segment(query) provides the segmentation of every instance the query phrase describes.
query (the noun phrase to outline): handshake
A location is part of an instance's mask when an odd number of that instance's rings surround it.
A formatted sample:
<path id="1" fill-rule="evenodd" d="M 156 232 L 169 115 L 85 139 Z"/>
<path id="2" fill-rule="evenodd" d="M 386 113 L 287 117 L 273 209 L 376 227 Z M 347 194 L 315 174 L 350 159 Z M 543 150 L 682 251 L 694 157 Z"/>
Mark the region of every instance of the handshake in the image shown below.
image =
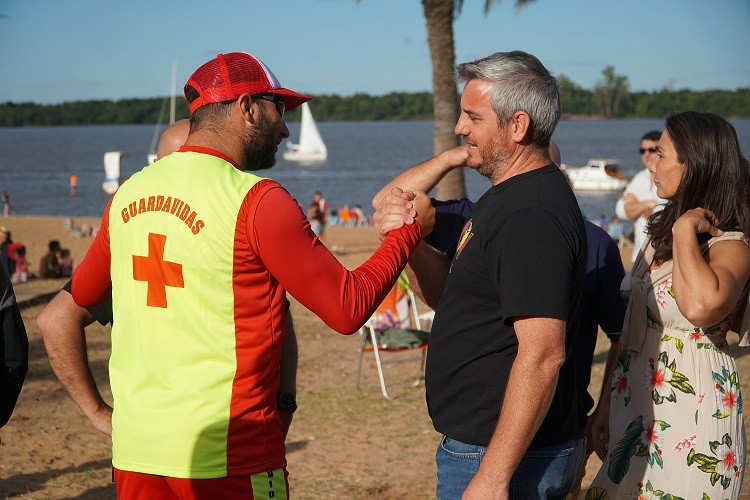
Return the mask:
<path id="1" fill-rule="evenodd" d="M 422 191 L 415 192 L 410 190 L 405 191 L 395 186 L 380 202 L 373 216 L 374 225 L 379 239 L 383 240 L 389 231 L 416 222 L 422 227 L 422 239 L 432 232 L 435 222 L 435 209 L 431 204 L 429 197 Z"/>

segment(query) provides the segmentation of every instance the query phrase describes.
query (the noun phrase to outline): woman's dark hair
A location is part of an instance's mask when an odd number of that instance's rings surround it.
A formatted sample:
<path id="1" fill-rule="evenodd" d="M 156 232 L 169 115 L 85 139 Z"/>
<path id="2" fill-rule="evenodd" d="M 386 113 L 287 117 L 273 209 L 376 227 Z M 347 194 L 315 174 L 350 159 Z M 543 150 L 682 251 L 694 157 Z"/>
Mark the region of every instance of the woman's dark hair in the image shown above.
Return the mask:
<path id="1" fill-rule="evenodd" d="M 734 127 L 722 117 L 714 114 L 689 111 L 672 113 L 666 118 L 666 130 L 674 145 L 678 161 L 685 165 L 684 173 L 676 192 L 661 211 L 655 213 L 649 218 L 648 231 L 652 238 L 651 243 L 655 250 L 654 261 L 659 264 L 672 259 L 672 227 L 676 220 L 688 210 L 699 207 L 712 211 L 719 220 L 719 229 L 726 231 L 741 231 L 747 239 L 750 235 L 750 164 L 742 155 Z M 699 241 L 703 242 L 710 238 L 707 232 L 699 235 Z"/>

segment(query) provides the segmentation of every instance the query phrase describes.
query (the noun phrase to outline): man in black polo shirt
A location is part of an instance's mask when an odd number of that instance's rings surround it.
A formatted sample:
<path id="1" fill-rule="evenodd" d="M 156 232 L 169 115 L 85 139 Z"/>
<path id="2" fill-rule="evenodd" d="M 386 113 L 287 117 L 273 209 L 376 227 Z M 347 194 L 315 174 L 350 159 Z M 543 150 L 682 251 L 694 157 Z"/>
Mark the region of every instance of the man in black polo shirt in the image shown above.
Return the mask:
<path id="1" fill-rule="evenodd" d="M 536 58 L 523 52 L 499 53 L 458 67 L 458 76 L 465 83 L 456 133 L 464 137 L 466 164 L 487 177 L 494 185 L 482 196 L 464 227 L 451 263 L 443 255 L 427 245 L 420 245 L 410 261 L 426 298 L 429 292 L 438 304 L 430 338 L 426 376 L 428 408 L 436 429 L 444 435 L 437 451 L 437 498 L 564 498 L 578 477 L 585 452 L 584 428 L 587 416 L 577 394 L 571 351 L 579 317 L 581 287 L 586 268 L 586 236 L 580 209 L 563 174 L 550 160 L 547 149 L 561 111 L 556 81 Z"/>

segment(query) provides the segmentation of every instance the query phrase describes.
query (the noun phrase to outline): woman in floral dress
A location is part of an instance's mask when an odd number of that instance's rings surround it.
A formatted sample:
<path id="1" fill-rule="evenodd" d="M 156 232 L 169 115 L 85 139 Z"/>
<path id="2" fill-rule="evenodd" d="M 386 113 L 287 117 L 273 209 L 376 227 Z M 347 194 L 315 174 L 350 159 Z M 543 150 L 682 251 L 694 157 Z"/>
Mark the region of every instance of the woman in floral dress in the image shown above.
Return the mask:
<path id="1" fill-rule="evenodd" d="M 587 493 L 586 499 L 654 498 L 714 500 L 739 497 L 746 457 L 739 378 L 726 341 L 728 330 L 746 334 L 750 317 L 747 310 L 750 268 L 750 166 L 741 153 L 734 128 L 723 118 L 708 113 L 687 112 L 670 114 L 658 146 L 658 157 L 650 167 L 659 197 L 669 200 L 664 209 L 649 219 L 649 237 L 621 289 L 629 304 L 621 339 L 622 349 L 612 377 L 611 393 L 604 395 L 592 431 L 595 449 L 605 462 Z"/>

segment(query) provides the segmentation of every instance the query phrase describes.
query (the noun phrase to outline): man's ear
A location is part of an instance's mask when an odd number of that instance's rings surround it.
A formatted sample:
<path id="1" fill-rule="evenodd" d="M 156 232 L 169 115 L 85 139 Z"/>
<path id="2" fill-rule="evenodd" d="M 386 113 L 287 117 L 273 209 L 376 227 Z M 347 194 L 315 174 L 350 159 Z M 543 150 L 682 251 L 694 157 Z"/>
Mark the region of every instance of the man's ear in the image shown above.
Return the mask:
<path id="1" fill-rule="evenodd" d="M 529 133 L 531 128 L 531 117 L 524 111 L 517 111 L 512 115 L 510 123 L 512 138 L 515 142 L 520 143 L 524 141 Z"/>
<path id="2" fill-rule="evenodd" d="M 253 101 L 251 96 L 248 92 L 240 95 L 234 105 L 238 108 L 238 110 L 243 117 L 247 121 L 254 122 L 256 109 L 253 106 Z"/>

